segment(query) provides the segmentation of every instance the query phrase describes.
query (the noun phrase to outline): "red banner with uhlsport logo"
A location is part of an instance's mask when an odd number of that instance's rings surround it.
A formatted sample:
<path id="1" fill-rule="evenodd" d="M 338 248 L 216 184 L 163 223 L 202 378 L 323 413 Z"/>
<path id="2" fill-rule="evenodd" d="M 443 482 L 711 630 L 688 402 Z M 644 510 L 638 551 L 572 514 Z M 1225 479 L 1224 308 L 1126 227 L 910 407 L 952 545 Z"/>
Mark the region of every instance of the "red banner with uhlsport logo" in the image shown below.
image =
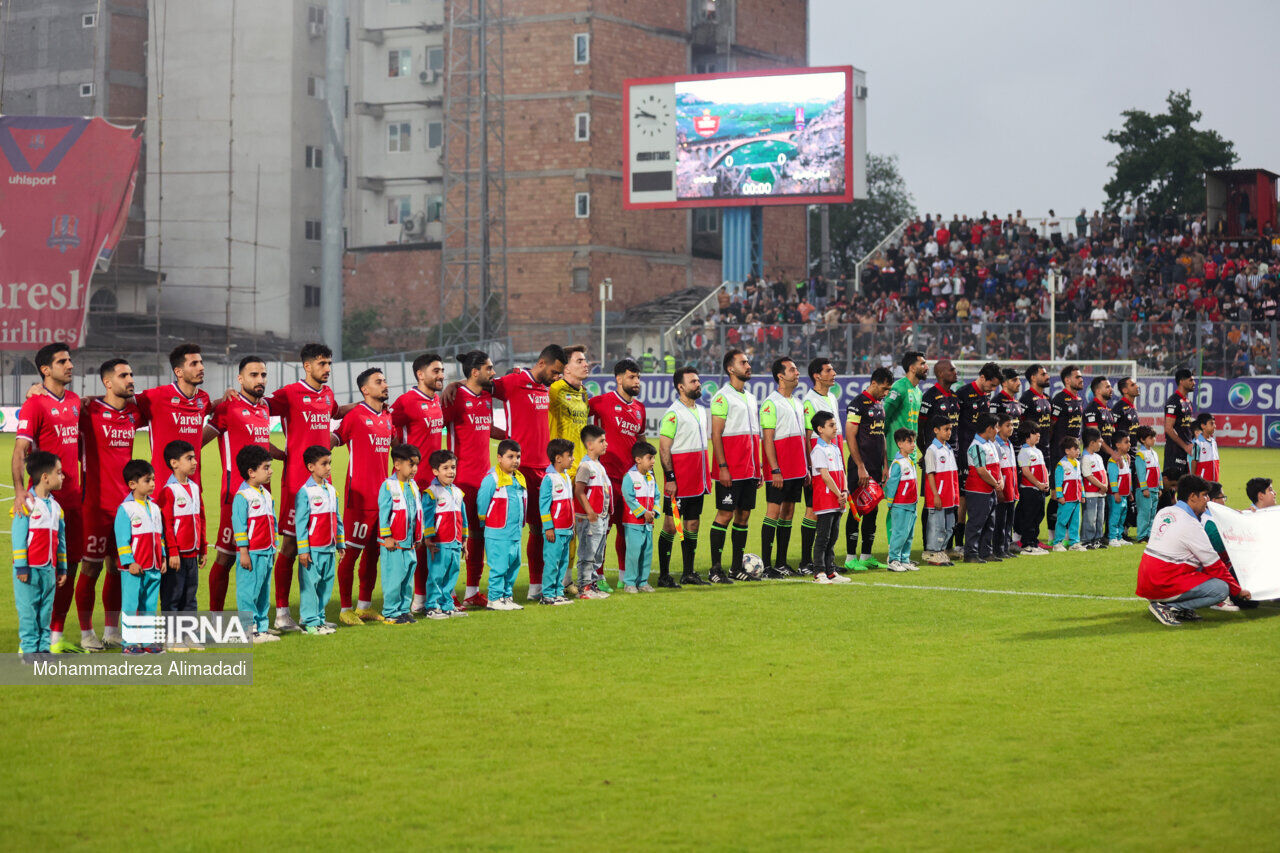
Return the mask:
<path id="1" fill-rule="evenodd" d="M 0 116 L 0 350 L 32 350 L 52 341 L 64 341 L 74 348 L 82 346 L 91 279 L 96 266 L 106 267 L 124 229 L 135 186 L 142 136 L 131 126 L 117 126 L 98 118 Z"/>

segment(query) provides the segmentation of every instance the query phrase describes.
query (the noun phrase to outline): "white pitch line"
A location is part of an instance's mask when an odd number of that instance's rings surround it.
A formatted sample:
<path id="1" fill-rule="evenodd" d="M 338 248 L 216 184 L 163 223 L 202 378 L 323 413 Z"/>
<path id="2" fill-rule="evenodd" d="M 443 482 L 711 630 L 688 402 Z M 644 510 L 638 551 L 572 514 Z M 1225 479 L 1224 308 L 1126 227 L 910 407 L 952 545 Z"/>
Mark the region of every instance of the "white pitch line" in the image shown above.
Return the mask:
<path id="1" fill-rule="evenodd" d="M 916 589 L 936 591 L 962 592 L 984 594 L 1074 599 L 1132 602 L 1144 600 L 1136 597 L 1102 596 L 1083 594 L 1057 593 L 1015 590 L 999 590 L 975 588 L 967 588 L 874 582 L 850 581 L 855 585 L 904 589 Z"/>

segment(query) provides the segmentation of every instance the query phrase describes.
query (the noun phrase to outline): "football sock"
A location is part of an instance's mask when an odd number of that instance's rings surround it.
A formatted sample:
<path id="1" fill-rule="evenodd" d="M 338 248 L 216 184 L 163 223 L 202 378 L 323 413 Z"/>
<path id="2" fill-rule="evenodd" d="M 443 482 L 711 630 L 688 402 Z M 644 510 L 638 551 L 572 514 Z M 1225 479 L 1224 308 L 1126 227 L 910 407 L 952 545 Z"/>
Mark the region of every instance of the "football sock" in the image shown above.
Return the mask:
<path id="1" fill-rule="evenodd" d="M 683 569 L 684 573 L 692 573 L 695 571 L 694 564 L 696 553 L 698 532 L 685 530 L 684 540 L 681 542 Z"/>
<path id="2" fill-rule="evenodd" d="M 772 565 L 773 546 L 776 529 L 777 521 L 766 516 L 762 521 L 761 536 L 761 555 L 764 565 L 767 567 Z M 738 566 L 741 556 L 738 550 L 736 531 L 738 526 L 734 525 L 734 565 Z"/>
<path id="3" fill-rule="evenodd" d="M 735 523 L 732 527 L 731 539 L 733 551 L 733 557 L 732 568 L 739 569 L 742 565 L 742 561 L 749 530 L 746 526 L 740 526 Z"/>
<path id="4" fill-rule="evenodd" d="M 355 571 L 355 564 L 360 554 L 360 550 L 349 546 L 343 552 L 336 573 L 337 584 L 339 589 L 340 604 L 343 609 L 350 609 L 352 605 L 352 590 Z"/>
<path id="5" fill-rule="evenodd" d="M 531 583 L 528 588 L 527 595 L 528 598 L 533 598 L 541 596 L 542 592 L 542 583 L 534 584 Z"/>
<path id="6" fill-rule="evenodd" d="M 777 555 L 773 566 L 779 566 L 786 564 L 792 527 L 792 519 L 780 520 L 776 521 L 776 539 Z"/>
<path id="7" fill-rule="evenodd" d="M 369 600 L 358 600 L 356 607 L 359 610 L 368 610 L 372 608 L 372 602 Z"/>
<path id="8" fill-rule="evenodd" d="M 119 627 L 119 616 L 122 604 L 122 594 L 120 574 L 116 571 L 107 570 L 103 578 L 102 595 L 102 602 L 104 609 L 104 624 L 105 628 Z"/>
<path id="9" fill-rule="evenodd" d="M 718 523 L 712 523 L 710 537 L 711 559 L 711 565 L 713 569 L 721 569 L 721 564 L 722 554 L 728 530 L 726 526 Z"/>
<path id="10" fill-rule="evenodd" d="M 809 564 L 813 562 L 813 548 L 817 526 L 817 521 L 806 517 L 801 521 L 801 565 Z"/>
<path id="11" fill-rule="evenodd" d="M 425 595 L 416 593 L 413 595 L 412 606 L 415 607 L 424 607 L 426 600 Z"/>
<path id="12" fill-rule="evenodd" d="M 209 610 L 214 611 L 221 611 L 225 609 L 225 601 L 229 578 L 230 566 L 215 561 L 210 568 L 208 583 L 209 587 Z"/>
<path id="13" fill-rule="evenodd" d="M 67 578 L 63 586 L 55 586 L 52 613 L 50 623 L 50 631 L 56 633 L 60 639 L 64 628 L 65 618 L 70 608 L 74 595 L 78 564 L 68 564 Z"/>
<path id="14" fill-rule="evenodd" d="M 374 588 L 377 581 L 377 575 L 379 550 L 371 545 L 363 550 L 361 557 L 359 571 L 359 600 L 364 601 L 371 601 Z"/>
<path id="15" fill-rule="evenodd" d="M 530 584 L 541 584 L 544 568 L 542 544 L 545 540 L 542 537 L 542 531 L 539 523 L 535 532 L 530 535 L 526 547 L 526 554 L 529 573 Z M 537 502 L 535 499 L 535 507 Z"/>
<path id="16" fill-rule="evenodd" d="M 287 607 L 289 603 L 289 597 L 291 589 L 293 569 L 293 558 L 282 552 L 277 555 L 274 565 L 274 581 L 275 603 L 276 607 Z"/>
<path id="17" fill-rule="evenodd" d="M 92 630 L 93 626 L 93 613 L 96 594 L 96 586 L 97 578 L 85 572 L 81 572 L 75 584 L 74 597 L 81 633 Z"/>
<path id="18" fill-rule="evenodd" d="M 664 530 L 659 534 L 658 549 L 658 556 L 660 575 L 664 577 L 669 575 L 671 558 L 675 537 L 674 533 L 669 533 Z"/>
<path id="19" fill-rule="evenodd" d="M 858 530 L 859 520 L 852 512 L 845 514 L 845 528 L 846 554 L 851 557 L 856 554 L 858 541 Z"/>
<path id="20" fill-rule="evenodd" d="M 417 599 L 422 598 L 425 602 L 426 586 L 429 570 L 426 547 L 421 545 L 416 549 L 417 559 L 417 564 L 414 575 L 414 589 L 415 603 L 417 603 Z"/>
<path id="21" fill-rule="evenodd" d="M 625 570 L 625 555 L 626 549 L 624 531 L 622 524 L 616 525 L 615 548 L 615 552 L 618 563 L 619 576 L 621 576 Z"/>
<path id="22" fill-rule="evenodd" d="M 478 586 L 466 585 L 464 593 L 464 598 L 470 598 L 478 594 L 479 590 Z"/>

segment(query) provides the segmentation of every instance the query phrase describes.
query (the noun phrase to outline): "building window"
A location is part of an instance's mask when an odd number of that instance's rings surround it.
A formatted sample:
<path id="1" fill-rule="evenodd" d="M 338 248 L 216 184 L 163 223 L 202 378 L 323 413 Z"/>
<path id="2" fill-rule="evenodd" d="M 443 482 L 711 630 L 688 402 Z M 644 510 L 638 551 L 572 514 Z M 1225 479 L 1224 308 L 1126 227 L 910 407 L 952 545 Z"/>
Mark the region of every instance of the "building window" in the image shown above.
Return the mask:
<path id="1" fill-rule="evenodd" d="M 588 141 L 590 138 L 590 113 L 577 113 L 575 116 L 575 141 Z"/>
<path id="2" fill-rule="evenodd" d="M 307 169 L 319 169 L 323 168 L 323 152 L 322 148 L 314 146 L 306 146 L 305 151 L 305 164 Z"/>
<path id="3" fill-rule="evenodd" d="M 308 24 L 313 29 L 318 29 L 323 28 L 325 21 L 326 11 L 324 7 L 311 4 L 308 8 Z"/>
<path id="4" fill-rule="evenodd" d="M 305 308 L 316 308 L 320 306 L 321 298 L 321 291 L 318 286 L 310 285 L 303 285 L 304 305 Z"/>
<path id="5" fill-rule="evenodd" d="M 575 218 L 588 218 L 590 215 L 590 193 L 586 192 L 575 193 Z"/>
<path id="6" fill-rule="evenodd" d="M 718 73 L 724 70 L 715 58 L 697 60 L 693 64 L 693 72 L 697 74 L 703 74 Z"/>
<path id="7" fill-rule="evenodd" d="M 320 220 L 313 220 L 309 219 L 305 221 L 305 239 L 308 241 L 320 241 L 322 233 L 322 224 Z"/>
<path id="8" fill-rule="evenodd" d="M 406 196 L 387 197 L 387 225 L 399 225 L 411 215 L 410 204 L 410 198 Z"/>
<path id="9" fill-rule="evenodd" d="M 432 47 L 427 49 L 426 54 L 426 65 L 428 69 L 439 72 L 443 70 L 444 64 L 444 51 L 443 47 Z"/>
<path id="10" fill-rule="evenodd" d="M 574 65 L 588 64 L 590 60 L 590 33 L 578 33 L 573 36 Z"/>
<path id="11" fill-rule="evenodd" d="M 442 221 L 444 203 L 443 196 L 439 195 L 431 195 L 426 197 L 426 205 L 425 209 L 426 217 L 426 221 L 431 222 Z"/>
<path id="12" fill-rule="evenodd" d="M 589 292 L 589 270 L 586 268 L 576 268 L 572 270 L 572 277 L 571 290 L 575 293 L 585 293 Z"/>
<path id="13" fill-rule="evenodd" d="M 392 153 L 399 152 L 406 152 L 410 151 L 411 133 L 409 122 L 395 122 L 388 125 L 388 151 Z"/>
<path id="14" fill-rule="evenodd" d="M 432 149 L 441 147 L 442 141 L 442 122 L 429 122 L 427 126 L 427 148 Z"/>
<path id="15" fill-rule="evenodd" d="M 719 233 L 720 229 L 720 220 L 721 210 L 714 208 L 696 208 L 694 211 L 694 217 L 693 224 L 695 233 Z"/>
<path id="16" fill-rule="evenodd" d="M 325 96 L 324 83 L 324 77 L 307 76 L 307 92 L 308 96 L 323 100 Z"/>
<path id="17" fill-rule="evenodd" d="M 97 13 L 88 13 L 83 15 L 82 16 L 82 28 L 92 28 L 97 26 Z"/>
<path id="18" fill-rule="evenodd" d="M 409 76 L 412 71 L 412 52 L 407 49 L 394 49 L 389 51 L 388 55 L 389 59 L 388 76 L 392 78 L 405 77 Z"/>
<path id="19" fill-rule="evenodd" d="M 80 98 L 94 97 L 94 83 L 81 83 L 79 89 Z"/>

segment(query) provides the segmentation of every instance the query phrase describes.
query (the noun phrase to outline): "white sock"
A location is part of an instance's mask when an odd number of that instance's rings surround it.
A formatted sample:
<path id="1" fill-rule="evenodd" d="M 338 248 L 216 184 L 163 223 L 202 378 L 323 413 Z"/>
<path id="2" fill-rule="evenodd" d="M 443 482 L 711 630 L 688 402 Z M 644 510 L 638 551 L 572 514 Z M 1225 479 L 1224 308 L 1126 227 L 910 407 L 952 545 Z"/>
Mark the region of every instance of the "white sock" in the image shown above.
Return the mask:
<path id="1" fill-rule="evenodd" d="M 92 626 L 86 628 L 82 627 L 81 632 L 81 638 L 82 642 L 90 636 L 97 636 Z"/>
<path id="2" fill-rule="evenodd" d="M 364 610 L 371 609 L 371 601 L 357 600 L 357 609 Z"/>
<path id="3" fill-rule="evenodd" d="M 345 606 L 340 608 L 340 612 L 352 612 L 353 608 L 348 606 Z"/>
<path id="4" fill-rule="evenodd" d="M 479 593 L 479 586 L 465 586 L 464 598 L 471 598 Z"/>
<path id="5" fill-rule="evenodd" d="M 414 607 L 425 606 L 426 597 L 423 595 L 414 594 L 413 597 L 412 604 Z"/>
<path id="6" fill-rule="evenodd" d="M 50 646 L 62 641 L 63 637 L 63 631 L 51 631 L 50 640 Z"/>
<path id="7" fill-rule="evenodd" d="M 540 596 L 542 592 L 542 584 L 530 584 L 527 593 L 528 597 L 533 597 Z"/>
<path id="8" fill-rule="evenodd" d="M 104 627 L 104 632 L 103 637 L 106 638 L 118 639 L 120 636 L 120 630 L 118 624 L 116 625 L 108 625 Z"/>
<path id="9" fill-rule="evenodd" d="M 285 616 L 289 615 L 289 607 L 276 607 L 276 613 L 277 617 L 281 616 Z"/>
<path id="10" fill-rule="evenodd" d="M 859 555 L 859 559 L 863 561 L 868 560 L 870 556 L 871 555 L 863 553 Z"/>

